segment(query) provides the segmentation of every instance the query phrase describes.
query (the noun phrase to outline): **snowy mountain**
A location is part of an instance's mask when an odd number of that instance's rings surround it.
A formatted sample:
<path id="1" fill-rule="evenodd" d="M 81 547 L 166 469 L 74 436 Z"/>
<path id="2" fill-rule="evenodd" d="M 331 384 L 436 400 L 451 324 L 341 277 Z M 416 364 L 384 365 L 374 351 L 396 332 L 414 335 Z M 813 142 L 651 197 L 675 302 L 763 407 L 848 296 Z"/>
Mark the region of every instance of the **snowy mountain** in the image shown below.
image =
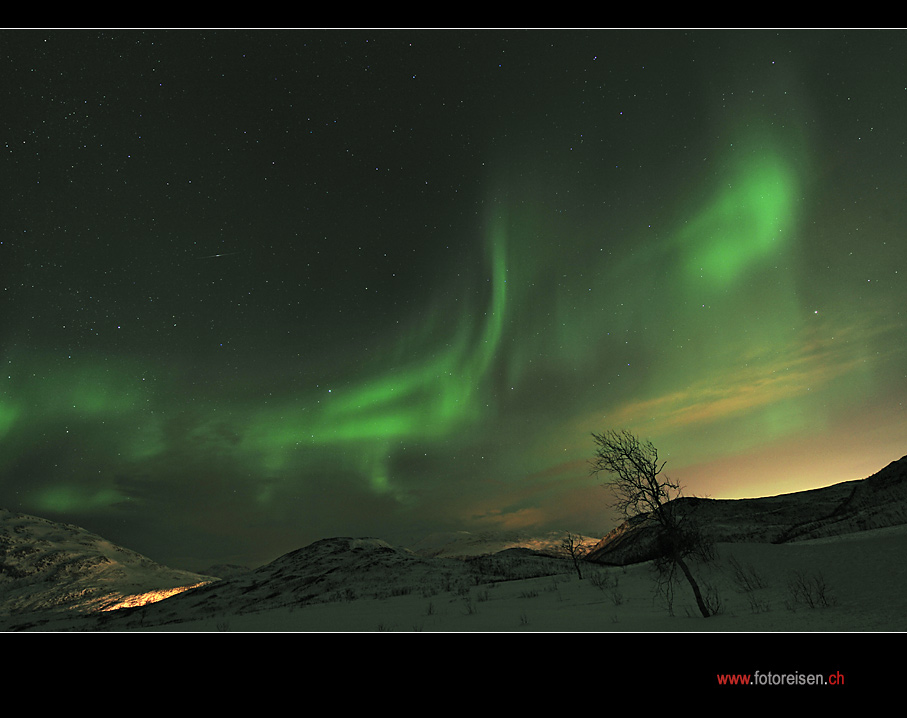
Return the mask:
<path id="1" fill-rule="evenodd" d="M 523 532 L 506 532 L 490 531 L 475 533 L 460 531 L 458 532 L 442 532 L 430 534 L 410 547 L 413 552 L 424 557 L 466 558 L 492 554 L 507 550 L 521 549 L 549 556 L 563 557 L 564 553 L 561 546 L 567 531 L 551 531 L 540 535 Z M 576 540 L 591 547 L 600 539 L 576 535 Z"/>
<path id="2" fill-rule="evenodd" d="M 724 500 L 681 498 L 674 501 L 683 517 L 691 520 L 700 527 L 703 534 L 716 542 L 784 543 L 842 535 L 856 532 L 907 524 L 907 455 L 866 479 L 845 482 L 819 489 L 754 499 Z M 598 542 L 587 557 L 591 561 L 603 564 L 627 565 L 654 558 L 658 528 L 654 518 L 648 515 L 639 515 L 621 524 Z"/>
<path id="3" fill-rule="evenodd" d="M 647 560 L 653 530 L 646 516 L 636 517 L 601 540 L 580 574 L 558 548 L 565 534 L 556 532 L 540 536 L 492 533 L 434 534 L 407 550 L 376 538 L 337 537 L 319 540 L 260 567 L 218 579 L 168 569 L 79 528 L 4 511 L 0 513 L 0 629 L 52 631 L 217 631 L 459 630 L 702 630 L 701 623 L 678 624 L 654 602 Z M 815 490 L 759 499 L 735 500 L 683 499 L 683 506 L 720 545 L 721 559 L 714 565 L 698 567 L 722 595 L 726 618 L 710 620 L 709 630 L 903 630 L 907 606 L 907 570 L 901 561 L 907 536 L 907 456 L 866 479 Z M 835 601 L 827 610 L 806 612 L 789 590 L 792 578 L 821 570 L 820 578 L 833 589 Z M 740 565 L 764 578 L 757 593 L 738 584 Z M 173 590 L 166 599 L 146 602 L 154 590 Z"/>
<path id="4" fill-rule="evenodd" d="M 126 606 L 141 605 L 216 579 L 184 571 L 171 569 L 76 526 L 0 509 L 0 617 L 51 611 L 60 612 L 84 612 L 107 611 Z"/>

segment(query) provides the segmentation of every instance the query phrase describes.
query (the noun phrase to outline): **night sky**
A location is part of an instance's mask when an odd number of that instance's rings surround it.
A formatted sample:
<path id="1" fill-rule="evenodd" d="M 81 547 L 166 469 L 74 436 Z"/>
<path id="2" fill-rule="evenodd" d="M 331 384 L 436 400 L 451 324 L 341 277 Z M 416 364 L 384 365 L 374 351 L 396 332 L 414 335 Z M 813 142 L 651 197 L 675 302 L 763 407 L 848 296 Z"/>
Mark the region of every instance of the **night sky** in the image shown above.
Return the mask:
<path id="1" fill-rule="evenodd" d="M 907 41 L 900 31 L 481 31 L 477 30 L 2 31 L 2 232 L 0 236 L 0 507 L 79 525 L 170 566 L 199 570 L 219 561 L 254 566 L 326 536 L 369 535 L 402 542 L 443 530 L 570 530 L 601 536 L 615 525 L 601 477 L 589 476 L 593 432 L 624 427 L 652 440 L 689 493 L 720 498 L 773 495 L 867 476 L 907 453 Z"/>

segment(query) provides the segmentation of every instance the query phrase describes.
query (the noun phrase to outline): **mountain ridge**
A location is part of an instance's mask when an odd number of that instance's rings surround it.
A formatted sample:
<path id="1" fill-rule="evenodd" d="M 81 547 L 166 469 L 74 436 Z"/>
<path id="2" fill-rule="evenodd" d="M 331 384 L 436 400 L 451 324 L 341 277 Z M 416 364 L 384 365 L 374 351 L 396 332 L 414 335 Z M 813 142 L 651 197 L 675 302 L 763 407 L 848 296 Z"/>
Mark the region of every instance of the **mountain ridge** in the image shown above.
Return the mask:
<path id="1" fill-rule="evenodd" d="M 694 497 L 680 497 L 671 502 L 677 507 L 680 516 L 695 523 L 705 537 L 715 542 L 745 542 L 782 543 L 834 536 L 903 524 L 907 524 L 907 455 L 866 478 L 847 481 L 821 488 L 767 497 L 744 499 L 710 499 Z M 642 514 L 630 518 L 603 537 L 586 556 L 589 561 L 602 564 L 626 565 L 656 558 L 659 527 L 651 514 Z"/>

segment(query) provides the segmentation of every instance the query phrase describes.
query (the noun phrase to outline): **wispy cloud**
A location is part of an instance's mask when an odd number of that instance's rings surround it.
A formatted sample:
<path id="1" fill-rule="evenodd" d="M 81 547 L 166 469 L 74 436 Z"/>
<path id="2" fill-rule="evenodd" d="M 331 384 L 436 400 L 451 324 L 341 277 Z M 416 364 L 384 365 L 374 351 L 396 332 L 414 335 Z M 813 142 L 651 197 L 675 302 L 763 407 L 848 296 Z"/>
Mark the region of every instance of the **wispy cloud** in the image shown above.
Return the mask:
<path id="1" fill-rule="evenodd" d="M 635 427 L 644 426 L 647 433 L 654 434 L 699 426 L 731 417 L 740 416 L 813 393 L 830 390 L 846 392 L 853 381 L 871 374 L 876 366 L 893 350 L 881 351 L 877 348 L 884 345 L 879 339 L 893 327 L 883 325 L 871 326 L 848 325 L 841 328 L 803 331 L 796 340 L 781 348 L 775 347 L 763 354 L 753 351 L 739 354 L 737 361 L 720 371 L 701 376 L 681 389 L 627 401 L 605 413 L 609 425 Z M 597 412 L 594 418 L 585 413 L 576 423 L 585 427 L 600 425 L 603 413 Z"/>

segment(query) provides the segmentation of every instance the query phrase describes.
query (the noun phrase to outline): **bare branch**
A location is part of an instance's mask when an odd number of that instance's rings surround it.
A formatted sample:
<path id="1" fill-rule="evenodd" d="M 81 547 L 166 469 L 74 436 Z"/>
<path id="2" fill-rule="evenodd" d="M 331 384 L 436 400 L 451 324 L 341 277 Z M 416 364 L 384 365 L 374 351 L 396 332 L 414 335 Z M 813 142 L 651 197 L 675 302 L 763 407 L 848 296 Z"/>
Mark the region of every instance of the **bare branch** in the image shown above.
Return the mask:
<path id="1" fill-rule="evenodd" d="M 662 506 L 680 494 L 680 486 L 666 477 L 660 478 L 667 461 L 659 461 L 657 448 L 649 441 L 642 442 L 628 430 L 610 430 L 602 434 L 591 434 L 598 447 L 595 458 L 591 462 L 591 473 L 597 474 L 603 471 L 615 475 L 615 480 L 609 485 L 615 496 L 615 506 L 627 519 L 637 514 L 654 512 L 659 521 L 663 521 Z"/>

